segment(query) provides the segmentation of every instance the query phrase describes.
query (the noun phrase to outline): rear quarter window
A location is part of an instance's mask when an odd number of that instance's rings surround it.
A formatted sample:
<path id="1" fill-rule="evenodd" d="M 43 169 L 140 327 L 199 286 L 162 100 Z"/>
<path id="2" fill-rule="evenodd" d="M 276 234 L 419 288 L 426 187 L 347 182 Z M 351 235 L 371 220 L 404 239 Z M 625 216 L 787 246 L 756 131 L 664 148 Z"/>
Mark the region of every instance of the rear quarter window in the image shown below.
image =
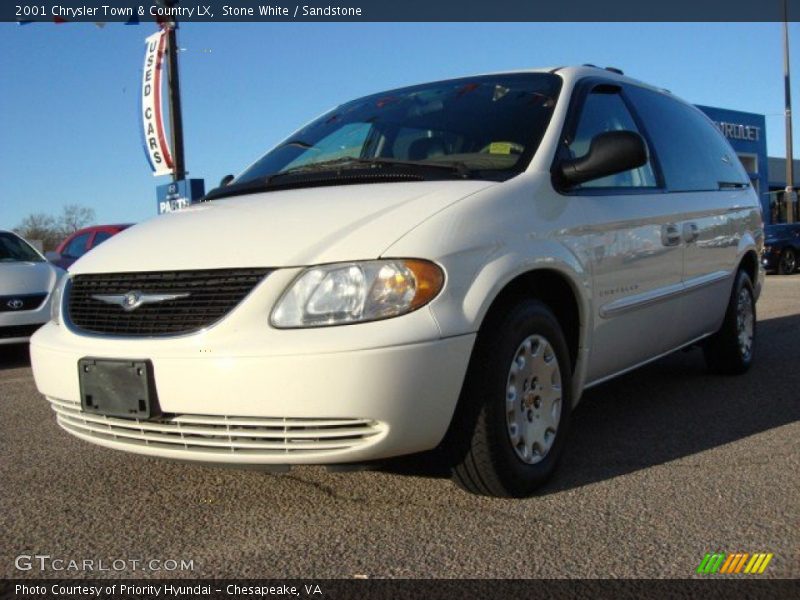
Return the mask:
<path id="1" fill-rule="evenodd" d="M 669 191 L 700 191 L 717 190 L 732 185 L 750 185 L 749 179 L 732 147 L 711 121 L 699 109 L 662 93 L 635 86 L 625 88 L 644 124 L 658 158 Z"/>

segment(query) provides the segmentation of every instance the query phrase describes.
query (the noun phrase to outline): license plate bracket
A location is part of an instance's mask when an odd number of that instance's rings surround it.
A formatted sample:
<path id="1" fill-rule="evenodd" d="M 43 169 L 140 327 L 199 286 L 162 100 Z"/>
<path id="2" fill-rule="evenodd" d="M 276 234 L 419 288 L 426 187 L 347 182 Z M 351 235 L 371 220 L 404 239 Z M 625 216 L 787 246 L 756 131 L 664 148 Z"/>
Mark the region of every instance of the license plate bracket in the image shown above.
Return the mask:
<path id="1" fill-rule="evenodd" d="M 78 361 L 79 380 L 82 410 L 89 413 L 132 419 L 148 419 L 160 413 L 158 405 L 151 360 L 123 360 L 101 359 L 86 357 Z"/>

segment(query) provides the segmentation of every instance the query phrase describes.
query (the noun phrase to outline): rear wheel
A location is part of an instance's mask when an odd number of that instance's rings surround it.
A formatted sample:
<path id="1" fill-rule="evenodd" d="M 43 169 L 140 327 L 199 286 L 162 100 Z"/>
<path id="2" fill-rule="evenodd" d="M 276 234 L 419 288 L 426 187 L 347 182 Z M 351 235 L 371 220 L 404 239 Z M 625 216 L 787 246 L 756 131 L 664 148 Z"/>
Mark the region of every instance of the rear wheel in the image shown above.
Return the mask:
<path id="1" fill-rule="evenodd" d="M 528 496 L 551 475 L 562 452 L 571 409 L 571 368 L 566 341 L 556 318 L 543 303 L 532 300 L 525 300 L 518 303 L 500 319 L 494 319 L 479 335 L 466 379 L 455 426 L 456 435 L 461 437 L 461 451 L 453 470 L 454 479 L 460 486 L 473 493 L 503 497 Z"/>
<path id="2" fill-rule="evenodd" d="M 786 275 L 794 273 L 797 267 L 797 259 L 795 251 L 791 248 L 784 248 L 780 256 L 778 264 L 778 273 L 782 275 Z"/>
<path id="3" fill-rule="evenodd" d="M 740 374 L 747 371 L 752 363 L 755 344 L 756 322 L 756 308 L 752 282 L 746 272 L 740 270 L 737 274 L 723 323 L 719 331 L 709 338 L 703 346 L 706 363 L 712 371 L 724 374 Z"/>

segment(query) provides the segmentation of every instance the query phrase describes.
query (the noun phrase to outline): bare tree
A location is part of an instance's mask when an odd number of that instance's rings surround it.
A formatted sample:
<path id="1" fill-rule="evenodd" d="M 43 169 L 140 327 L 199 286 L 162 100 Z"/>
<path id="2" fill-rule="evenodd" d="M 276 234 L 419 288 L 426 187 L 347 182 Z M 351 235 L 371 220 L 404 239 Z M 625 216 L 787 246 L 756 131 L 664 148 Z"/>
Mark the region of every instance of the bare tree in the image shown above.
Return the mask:
<path id="1" fill-rule="evenodd" d="M 63 238 L 86 226 L 92 224 L 95 220 L 95 213 L 94 209 L 74 204 L 68 204 L 63 207 L 61 215 L 58 221 L 58 225 L 61 231 Z"/>
<path id="2" fill-rule="evenodd" d="M 54 217 L 45 213 L 34 213 L 24 218 L 14 231 L 24 238 L 30 240 L 37 240 L 42 242 L 44 251 L 54 250 L 62 238 L 60 229 L 58 226 Z"/>
<path id="3" fill-rule="evenodd" d="M 74 204 L 64 206 L 58 218 L 44 213 L 33 213 L 24 218 L 20 224 L 14 229 L 16 233 L 29 240 L 36 240 L 41 241 L 45 252 L 55 249 L 61 241 L 79 229 L 91 224 L 95 221 L 95 213 L 94 209 Z"/>

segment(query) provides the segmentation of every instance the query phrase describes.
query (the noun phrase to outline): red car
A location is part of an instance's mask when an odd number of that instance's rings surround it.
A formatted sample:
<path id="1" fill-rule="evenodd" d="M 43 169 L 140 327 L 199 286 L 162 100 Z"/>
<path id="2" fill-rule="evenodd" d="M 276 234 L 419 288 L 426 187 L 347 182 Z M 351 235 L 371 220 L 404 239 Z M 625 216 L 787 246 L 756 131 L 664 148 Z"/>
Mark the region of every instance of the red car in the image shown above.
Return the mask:
<path id="1" fill-rule="evenodd" d="M 59 244 L 55 252 L 47 252 L 47 258 L 54 264 L 62 268 L 66 269 L 85 253 L 114 235 L 133 225 L 131 224 L 115 224 L 113 225 L 97 225 L 81 229 L 72 234 Z"/>

